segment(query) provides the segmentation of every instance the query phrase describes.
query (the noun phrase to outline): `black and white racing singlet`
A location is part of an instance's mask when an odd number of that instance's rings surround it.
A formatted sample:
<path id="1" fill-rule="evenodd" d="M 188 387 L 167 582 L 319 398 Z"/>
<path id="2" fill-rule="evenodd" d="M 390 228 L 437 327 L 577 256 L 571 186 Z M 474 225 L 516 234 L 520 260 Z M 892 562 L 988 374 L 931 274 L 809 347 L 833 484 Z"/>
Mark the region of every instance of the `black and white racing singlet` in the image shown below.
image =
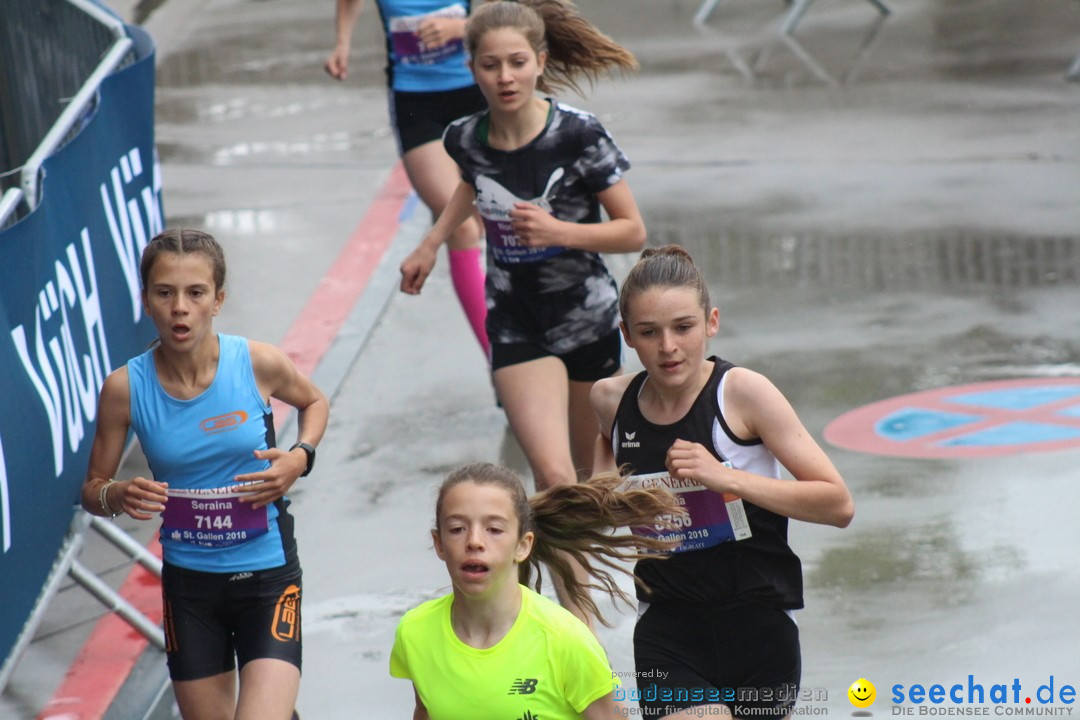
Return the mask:
<path id="1" fill-rule="evenodd" d="M 620 401 L 611 430 L 611 439 L 617 465 L 631 469 L 631 484 L 664 486 L 673 491 L 690 514 L 681 526 L 664 534 L 683 541 L 666 559 L 638 561 L 634 572 L 650 587 L 650 593 L 638 588 L 639 599 L 653 602 L 671 598 L 711 604 L 736 599 L 786 610 L 803 607 L 801 562 L 787 544 L 787 518 L 738 498 L 713 492 L 692 481 L 679 481 L 671 478 L 665 467 L 666 453 L 677 438 L 701 444 L 732 467 L 768 477 L 780 478 L 780 464 L 760 440 L 743 440 L 733 435 L 723 416 L 723 389 L 727 372 L 735 365 L 713 357 L 714 367 L 709 379 L 685 417 L 667 426 L 650 423 L 641 413 L 637 399 L 648 373 L 639 373 L 630 383 Z"/>

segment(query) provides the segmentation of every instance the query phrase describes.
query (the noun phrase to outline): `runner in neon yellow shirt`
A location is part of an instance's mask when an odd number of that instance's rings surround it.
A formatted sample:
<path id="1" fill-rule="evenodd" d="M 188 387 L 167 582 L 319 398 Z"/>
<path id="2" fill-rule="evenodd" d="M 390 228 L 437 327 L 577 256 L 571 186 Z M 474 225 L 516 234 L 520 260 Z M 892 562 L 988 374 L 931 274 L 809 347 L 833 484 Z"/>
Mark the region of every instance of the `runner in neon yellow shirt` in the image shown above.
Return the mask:
<path id="1" fill-rule="evenodd" d="M 521 480 L 507 468 L 481 462 L 455 471 L 442 483 L 436 506 L 436 526 L 432 533 L 436 554 L 446 563 L 454 593 L 423 604 L 405 614 L 398 627 L 390 662 L 391 675 L 412 680 L 416 699 L 415 720 L 608 720 L 619 712 L 612 693 L 617 684 L 604 651 L 588 626 L 568 611 L 526 586 L 542 563 L 559 575 L 575 603 L 603 622 L 585 584 L 575 574 L 566 554 L 576 554 L 593 585 L 616 597 L 627 598 L 609 573 L 593 564 L 637 557 L 635 550 L 670 548 L 662 541 L 608 533 L 609 528 L 654 524 L 658 516 L 681 513 L 677 500 L 662 489 L 617 491 L 623 479 L 613 474 L 593 478 L 582 484 L 556 486 L 527 499 Z"/>
<path id="2" fill-rule="evenodd" d="M 428 602 L 408 612 L 400 622 L 390 663 L 392 676 L 411 679 L 430 718 L 520 718 L 532 716 L 546 720 L 577 719 L 593 704 L 609 705 L 615 683 L 605 652 L 585 623 L 554 602 L 519 584 L 520 610 L 512 628 L 493 646 L 481 649 L 468 645 L 456 636 L 451 619 L 454 594 Z"/>

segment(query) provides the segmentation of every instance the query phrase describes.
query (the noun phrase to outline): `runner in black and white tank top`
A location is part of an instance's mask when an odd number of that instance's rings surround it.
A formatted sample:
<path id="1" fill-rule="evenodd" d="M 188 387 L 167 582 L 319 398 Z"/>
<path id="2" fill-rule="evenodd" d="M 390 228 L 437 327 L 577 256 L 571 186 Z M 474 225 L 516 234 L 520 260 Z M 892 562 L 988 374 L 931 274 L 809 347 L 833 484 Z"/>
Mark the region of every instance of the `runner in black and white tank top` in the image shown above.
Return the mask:
<path id="1" fill-rule="evenodd" d="M 664 560 L 641 560 L 634 571 L 649 586 L 651 593 L 638 588 L 639 599 L 652 602 L 670 599 L 713 604 L 736 599 L 767 607 L 794 609 L 803 607 L 801 563 L 787 544 L 787 518 L 747 502 L 714 492 L 692 481 L 673 481 L 665 467 L 666 452 L 678 438 L 703 444 L 721 461 L 730 462 L 734 468 L 769 477 L 780 477 L 778 462 L 759 440 L 742 440 L 734 435 L 723 418 L 723 392 L 725 379 L 733 364 L 711 356 L 714 367 L 709 379 L 687 414 L 675 424 L 659 425 L 649 422 L 640 411 L 637 399 L 648 373 L 640 372 L 629 384 L 620 401 L 611 430 L 612 449 L 619 467 L 628 467 L 634 482 L 665 484 L 682 499 L 690 515 L 687 525 L 671 535 L 681 535 L 682 545 Z"/>

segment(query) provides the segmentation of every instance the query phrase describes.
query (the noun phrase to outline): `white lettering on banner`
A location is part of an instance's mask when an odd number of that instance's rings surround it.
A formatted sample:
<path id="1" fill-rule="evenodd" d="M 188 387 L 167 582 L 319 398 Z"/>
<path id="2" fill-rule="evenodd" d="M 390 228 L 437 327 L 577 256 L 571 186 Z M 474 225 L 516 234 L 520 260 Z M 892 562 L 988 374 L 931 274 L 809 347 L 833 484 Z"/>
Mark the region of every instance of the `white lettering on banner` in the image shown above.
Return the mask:
<path id="1" fill-rule="evenodd" d="M 6 553 L 10 549 L 11 543 L 11 518 L 10 503 L 7 479 L 6 466 L 3 450 L 2 437 L 0 437 L 0 522 L 2 522 L 2 552 Z"/>
<path id="2" fill-rule="evenodd" d="M 161 187 L 160 165 L 155 155 L 150 182 L 141 189 L 142 213 L 137 199 L 127 199 L 123 188 L 142 175 L 144 170 L 139 149 L 136 147 L 120 158 L 119 165 L 110 171 L 112 198 L 106 183 L 100 184 L 100 192 L 104 211 L 112 239 L 130 295 L 133 322 L 137 323 L 141 318 L 142 309 L 139 267 L 142 252 L 149 239 L 164 228 L 159 199 Z"/>
<path id="3" fill-rule="evenodd" d="M 55 474 L 58 478 L 63 470 L 65 426 L 68 446 L 75 453 L 85 435 L 84 420 L 91 423 L 96 417 L 97 393 L 106 375 L 112 371 L 103 323 L 103 317 L 88 229 L 81 230 L 81 245 L 87 271 L 85 275 L 74 243 L 66 248 L 67 267 L 59 259 L 55 262 L 56 282 L 49 281 L 40 292 L 34 320 L 34 353 L 31 357 L 24 327 L 20 324 L 10 332 L 24 368 L 41 400 L 50 425 Z M 69 320 L 68 309 L 80 309 L 83 320 L 78 344 Z M 46 342 L 43 323 L 47 323 L 59 310 L 60 324 Z M 84 345 L 88 351 L 80 356 L 76 349 Z"/>

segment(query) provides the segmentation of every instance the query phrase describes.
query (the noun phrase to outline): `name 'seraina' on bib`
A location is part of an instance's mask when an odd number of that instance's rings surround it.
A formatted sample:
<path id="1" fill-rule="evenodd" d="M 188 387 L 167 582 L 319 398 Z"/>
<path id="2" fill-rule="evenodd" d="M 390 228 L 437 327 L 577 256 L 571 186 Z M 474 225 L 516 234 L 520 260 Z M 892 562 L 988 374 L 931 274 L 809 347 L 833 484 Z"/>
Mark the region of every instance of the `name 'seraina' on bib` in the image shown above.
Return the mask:
<path id="1" fill-rule="evenodd" d="M 688 514 L 664 516 L 657 519 L 675 527 L 669 529 L 659 525 L 631 527 L 632 534 L 641 537 L 680 542 L 671 552 L 679 553 L 707 548 L 726 542 L 744 540 L 752 536 L 742 499 L 730 493 L 717 493 L 691 480 L 674 479 L 667 471 L 649 474 L 634 475 L 627 478 L 621 489 L 626 490 L 662 487 L 674 494 Z"/>
<path id="2" fill-rule="evenodd" d="M 552 189 L 565 173 L 564 168 L 557 168 L 550 177 L 543 193 L 538 198 L 526 199 L 518 197 L 489 176 L 479 175 L 476 179 L 476 207 L 484 225 L 487 241 L 497 262 L 504 264 L 512 264 L 534 262 L 563 253 L 567 249 L 561 246 L 533 247 L 523 246 L 512 225 L 510 213 L 515 203 L 526 202 L 535 205 L 550 214 L 552 210 L 550 200 Z"/>
<path id="3" fill-rule="evenodd" d="M 467 16 L 464 7 L 457 5 L 451 5 L 423 15 L 391 17 L 388 22 L 393 50 L 400 63 L 410 65 L 420 65 L 433 64 L 464 51 L 463 39 L 455 39 L 441 46 L 428 48 L 422 47 L 418 34 L 419 25 L 426 19 L 435 18 L 463 19 Z"/>
<path id="4" fill-rule="evenodd" d="M 239 502 L 242 493 L 237 492 L 235 486 L 203 490 L 167 490 L 169 499 L 162 514 L 162 537 L 203 547 L 216 548 L 238 545 L 268 532 L 267 505 L 256 509 L 248 502 Z"/>

